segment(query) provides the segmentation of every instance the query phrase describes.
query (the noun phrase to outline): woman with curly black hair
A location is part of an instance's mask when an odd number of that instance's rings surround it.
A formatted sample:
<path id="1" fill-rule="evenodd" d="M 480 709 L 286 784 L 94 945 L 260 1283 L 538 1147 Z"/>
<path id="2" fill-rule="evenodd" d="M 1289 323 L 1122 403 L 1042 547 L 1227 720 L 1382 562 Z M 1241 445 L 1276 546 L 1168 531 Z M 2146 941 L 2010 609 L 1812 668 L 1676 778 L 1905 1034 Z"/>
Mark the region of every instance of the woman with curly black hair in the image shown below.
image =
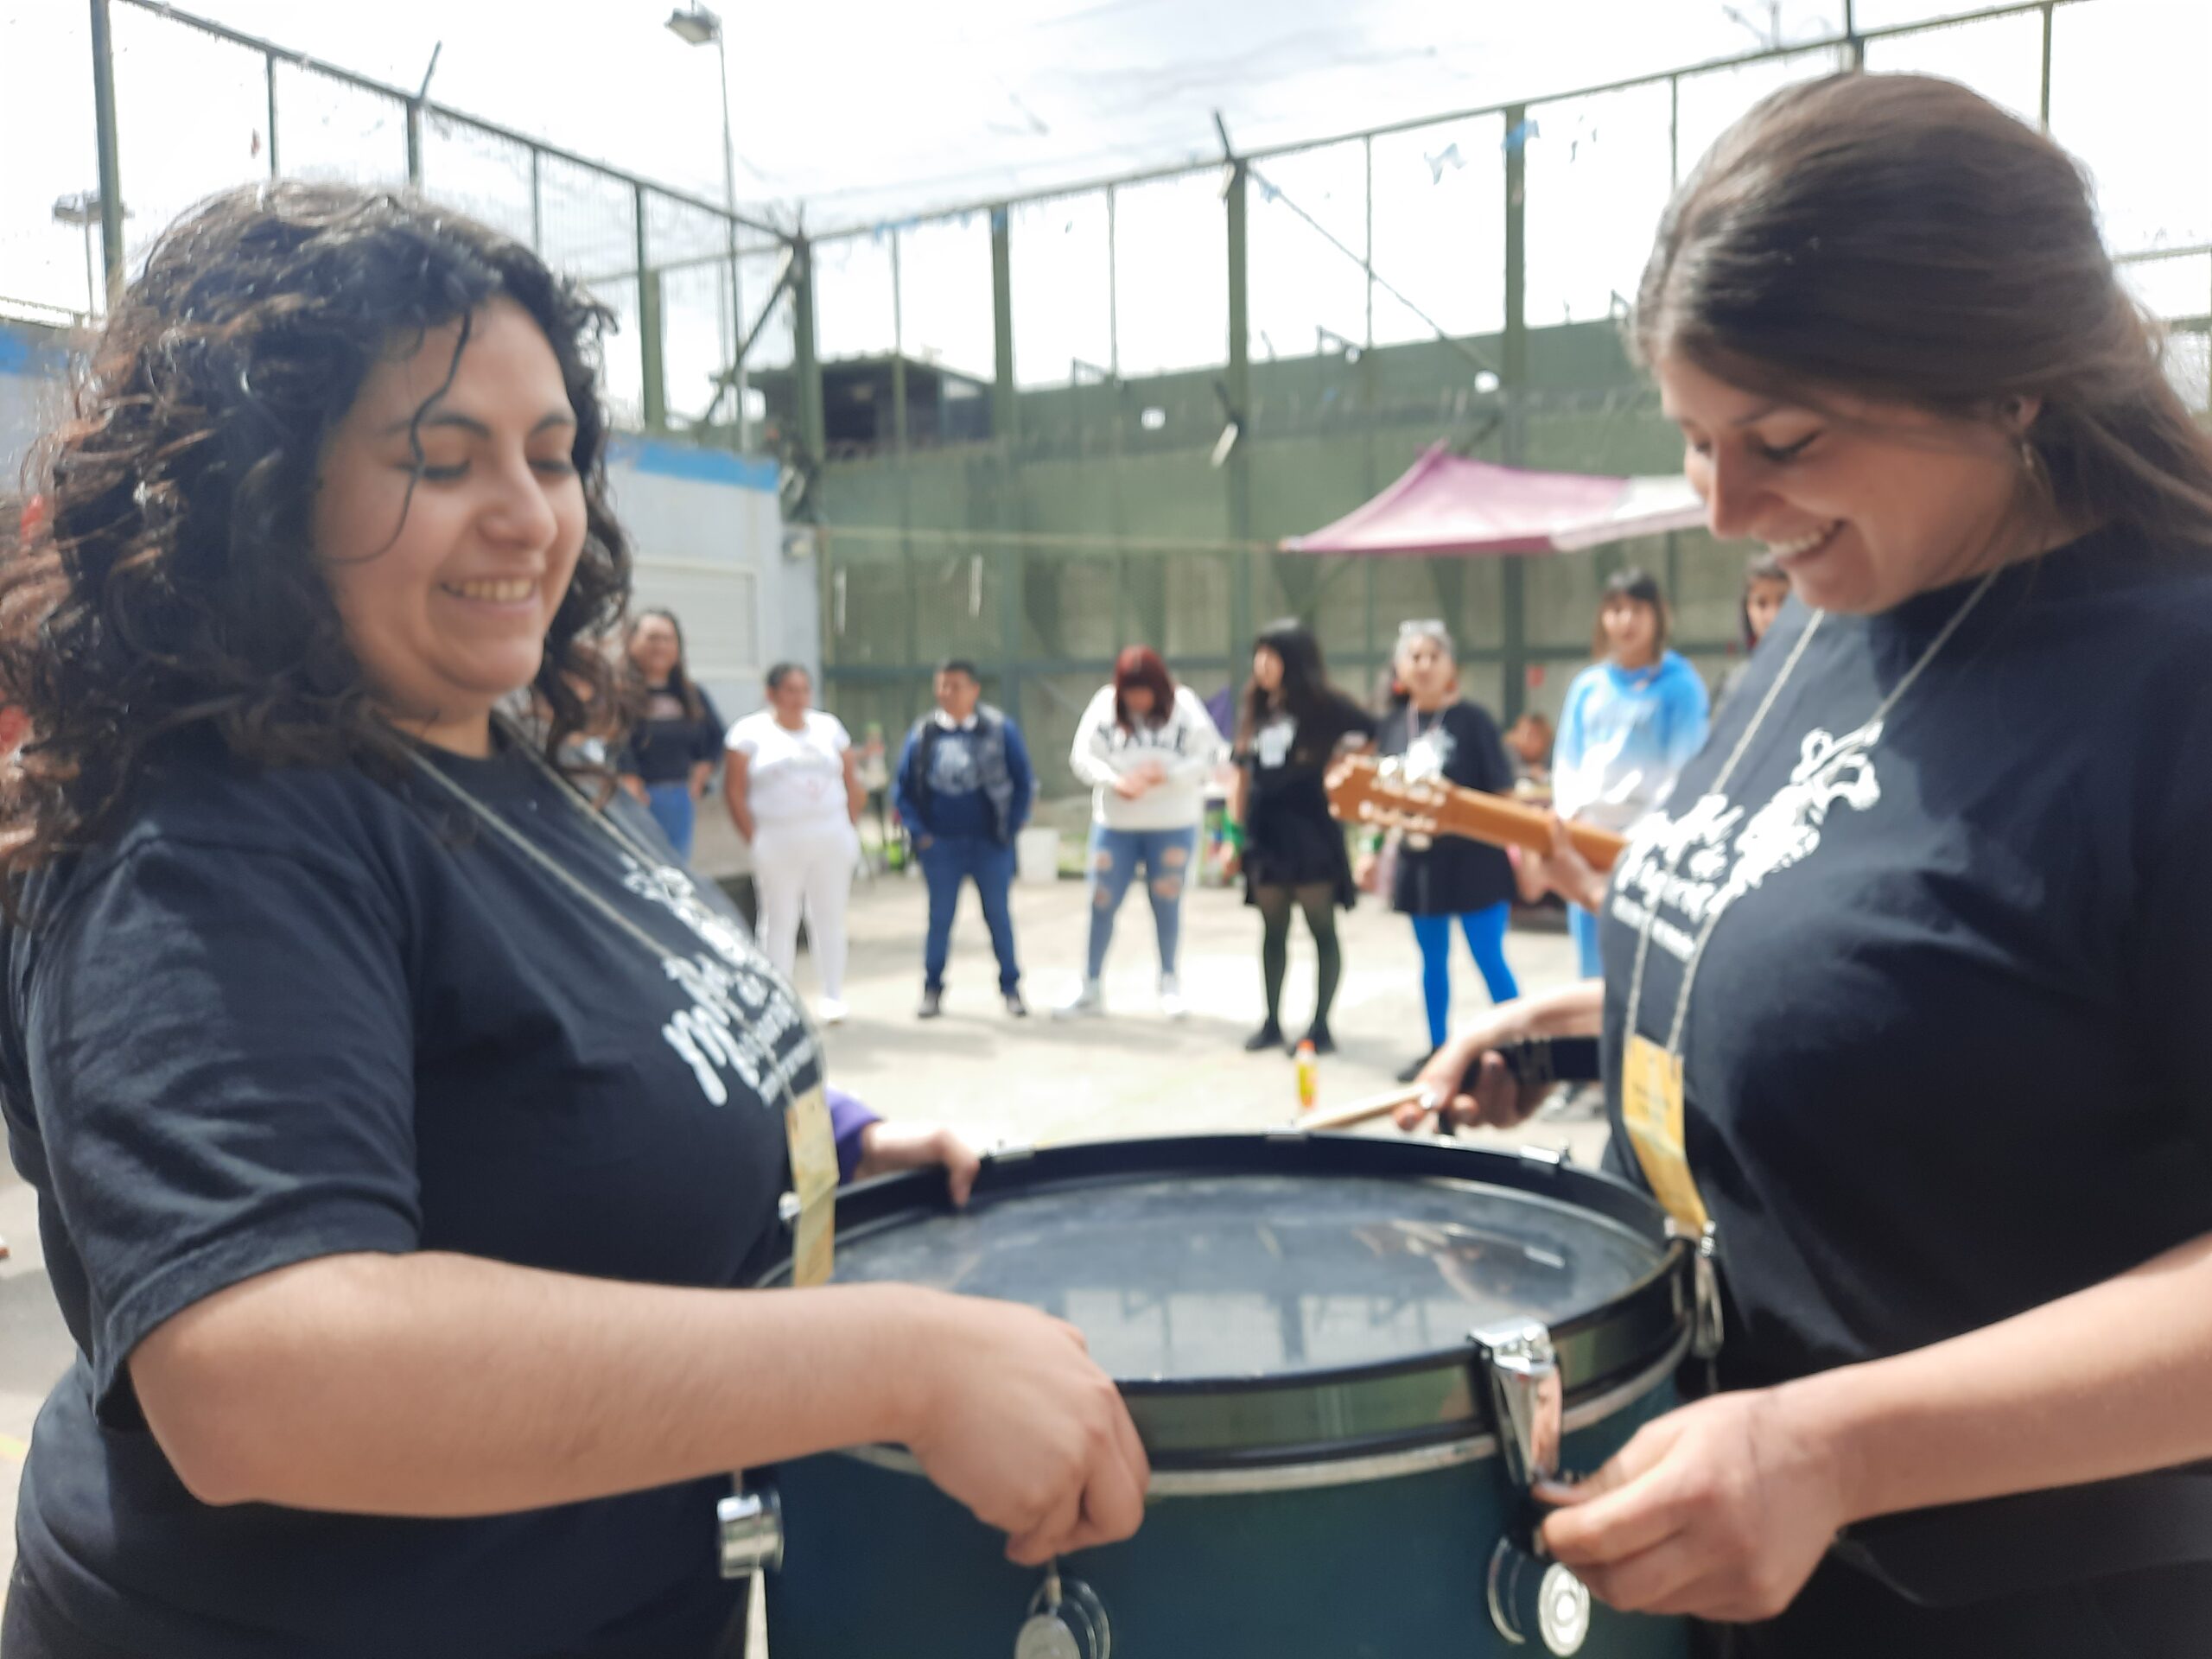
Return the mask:
<path id="1" fill-rule="evenodd" d="M 216 198 L 165 235 L 114 315 L 33 482 L 50 511 L 0 556 L 0 702 L 21 708 L 33 734 L 0 796 L 0 864 L 8 898 L 0 1088 L 13 1158 L 36 1190 L 54 1283 L 80 1356 L 43 1409 L 23 1473 L 4 1659 L 221 1659 L 251 1654 L 727 1656 L 742 1651 L 742 1612 L 706 1552 L 721 1472 L 850 1442 L 897 1440 L 1030 1562 L 1135 1529 L 1147 1466 L 1117 1395 L 1067 1328 L 1031 1310 L 903 1287 L 736 1291 L 786 1248 L 787 1123 L 850 1173 L 941 1160 L 962 1197 L 976 1163 L 958 1143 L 821 1105 L 819 1053 L 794 997 L 711 892 L 684 875 L 627 795 L 562 766 L 612 670 L 595 643 L 621 620 L 630 561 L 604 495 L 604 424 L 589 350 L 604 315 L 508 239 L 407 197 L 281 185 Z M 530 692 L 546 717 L 527 735 L 495 712 Z"/>

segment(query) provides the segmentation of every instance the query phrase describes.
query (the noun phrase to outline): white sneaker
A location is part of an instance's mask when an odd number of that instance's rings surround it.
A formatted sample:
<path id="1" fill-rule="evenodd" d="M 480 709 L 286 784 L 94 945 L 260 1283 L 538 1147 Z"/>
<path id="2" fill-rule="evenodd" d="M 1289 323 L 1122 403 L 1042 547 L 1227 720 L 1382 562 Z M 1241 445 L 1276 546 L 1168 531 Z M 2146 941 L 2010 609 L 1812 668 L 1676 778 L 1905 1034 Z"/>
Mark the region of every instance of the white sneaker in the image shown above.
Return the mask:
<path id="1" fill-rule="evenodd" d="M 1189 1005 L 1181 992 L 1177 976 L 1172 974 L 1164 974 L 1160 981 L 1160 1007 L 1164 1016 L 1172 1020 L 1179 1020 L 1186 1017 Z"/>
<path id="2" fill-rule="evenodd" d="M 1055 1018 L 1088 1017 L 1103 1014 L 1103 987 L 1097 978 L 1082 980 L 1052 1010 Z"/>
<path id="3" fill-rule="evenodd" d="M 819 1022 L 825 1027 L 841 1026 L 848 1017 L 849 1008 L 844 1001 L 837 998 L 823 997 L 818 1006 Z"/>

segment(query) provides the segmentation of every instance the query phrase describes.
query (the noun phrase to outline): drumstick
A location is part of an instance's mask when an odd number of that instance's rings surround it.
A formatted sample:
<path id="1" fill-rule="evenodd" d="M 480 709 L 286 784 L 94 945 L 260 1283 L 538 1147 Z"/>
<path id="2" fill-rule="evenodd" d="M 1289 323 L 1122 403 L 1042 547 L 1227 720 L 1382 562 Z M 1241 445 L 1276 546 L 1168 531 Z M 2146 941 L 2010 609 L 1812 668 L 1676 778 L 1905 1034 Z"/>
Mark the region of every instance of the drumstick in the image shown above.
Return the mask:
<path id="1" fill-rule="evenodd" d="M 1355 1126 L 1392 1113 L 1402 1106 L 1418 1101 L 1425 1090 L 1418 1085 L 1399 1088 L 1332 1108 L 1317 1109 L 1300 1118 L 1294 1127 L 1302 1131 L 1328 1131 Z"/>
<path id="2" fill-rule="evenodd" d="M 1596 1081 L 1600 1076 L 1598 1039 L 1592 1036 L 1524 1038 L 1504 1042 L 1478 1056 L 1454 1092 L 1473 1094 L 1482 1065 L 1493 1054 L 1522 1087 L 1548 1090 L 1553 1084 Z M 1299 1130 L 1324 1131 L 1350 1128 L 1393 1112 L 1421 1098 L 1425 1087 L 1418 1083 L 1332 1108 L 1318 1109 L 1296 1121 Z"/>

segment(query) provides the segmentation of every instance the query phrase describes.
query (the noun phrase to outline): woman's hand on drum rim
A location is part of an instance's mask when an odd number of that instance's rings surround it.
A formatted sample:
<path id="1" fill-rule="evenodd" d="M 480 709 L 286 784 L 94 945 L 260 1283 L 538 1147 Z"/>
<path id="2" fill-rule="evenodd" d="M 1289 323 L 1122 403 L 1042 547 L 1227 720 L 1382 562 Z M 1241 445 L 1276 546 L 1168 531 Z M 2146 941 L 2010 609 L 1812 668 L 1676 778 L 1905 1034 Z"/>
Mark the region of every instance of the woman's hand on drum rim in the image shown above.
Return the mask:
<path id="1" fill-rule="evenodd" d="M 1767 1389 L 1725 1394 L 1694 1403 L 1648 1424 L 1608 1463 L 1579 1485 L 1539 1487 L 1538 1497 L 1557 1506 L 1542 1528 L 1548 1551 L 1577 1573 L 1596 1597 L 1620 1611 L 1733 1622 L 1758 1621 L 1780 1614 L 1802 1588 L 1850 1515 L 1845 1468 L 1834 1444 L 1791 1410 L 1788 1390 Z"/>
<path id="2" fill-rule="evenodd" d="M 900 1171 L 942 1166 L 945 1171 L 951 1200 L 955 1207 L 965 1206 L 980 1170 L 980 1157 L 976 1150 L 953 1131 L 939 1127 L 877 1121 L 864 1127 L 861 1135 L 861 1155 L 853 1179 L 862 1179 Z"/>
<path id="3" fill-rule="evenodd" d="M 929 1322 L 912 1354 L 919 1426 L 906 1442 L 931 1480 L 988 1525 L 1007 1533 L 1007 1557 L 1021 1565 L 1039 1565 L 1059 1554 L 1128 1538 L 1140 1525 L 1150 1472 L 1148 1459 L 1116 1385 L 1089 1357 L 1084 1338 L 1074 1326 L 1032 1308 L 992 1300 L 917 1291 L 931 1299 Z"/>
<path id="4" fill-rule="evenodd" d="M 1548 1089 L 1523 1087 L 1497 1052 L 1500 1046 L 1525 1037 L 1518 1003 L 1505 1003 L 1461 1028 L 1433 1054 L 1416 1077 L 1419 1096 L 1394 1111 L 1394 1121 L 1401 1130 L 1411 1133 L 1433 1114 L 1445 1130 L 1467 1126 L 1510 1128 L 1527 1119 L 1541 1103 Z"/>

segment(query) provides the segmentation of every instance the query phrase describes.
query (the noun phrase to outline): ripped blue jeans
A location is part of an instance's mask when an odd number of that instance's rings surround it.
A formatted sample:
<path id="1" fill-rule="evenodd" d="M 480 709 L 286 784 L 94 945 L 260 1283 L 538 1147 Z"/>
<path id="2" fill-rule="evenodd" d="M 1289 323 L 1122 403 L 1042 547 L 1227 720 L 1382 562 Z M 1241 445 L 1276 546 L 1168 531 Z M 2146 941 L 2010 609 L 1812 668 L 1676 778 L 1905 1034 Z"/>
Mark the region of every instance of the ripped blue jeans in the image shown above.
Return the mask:
<path id="1" fill-rule="evenodd" d="M 1174 974 L 1179 937 L 1179 917 L 1183 892 L 1193 868 L 1198 831 L 1196 826 L 1165 830 L 1122 830 L 1094 824 L 1090 844 L 1089 891 L 1091 900 L 1087 974 L 1094 981 L 1100 976 L 1111 939 L 1116 913 L 1141 864 L 1155 924 L 1162 975 Z"/>

